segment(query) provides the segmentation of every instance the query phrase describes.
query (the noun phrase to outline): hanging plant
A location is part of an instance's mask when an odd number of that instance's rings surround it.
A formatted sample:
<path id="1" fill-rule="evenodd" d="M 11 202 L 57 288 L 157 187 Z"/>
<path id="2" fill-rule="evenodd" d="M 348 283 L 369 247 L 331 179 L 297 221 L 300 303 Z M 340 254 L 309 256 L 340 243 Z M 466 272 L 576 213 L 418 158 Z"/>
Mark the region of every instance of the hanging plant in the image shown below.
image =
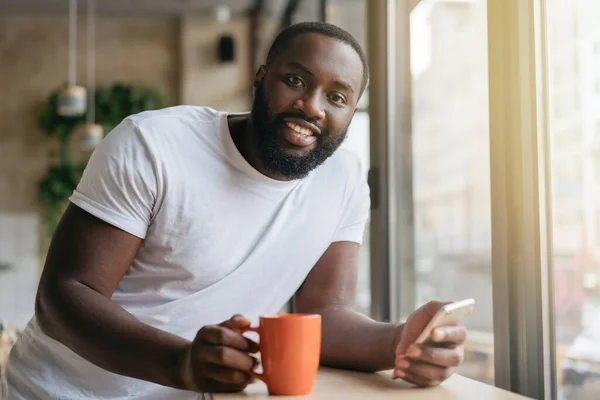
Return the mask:
<path id="1" fill-rule="evenodd" d="M 84 165 L 80 164 L 67 163 L 67 164 L 50 165 L 47 170 L 46 175 L 39 185 L 39 197 L 44 207 L 45 215 L 45 224 L 52 234 L 57 224 L 60 215 L 64 209 L 65 204 L 79 181 L 84 169 Z"/>
<path id="2" fill-rule="evenodd" d="M 48 136 L 57 140 L 59 147 L 58 157 L 51 157 L 52 161 L 38 187 L 38 196 L 43 206 L 44 216 L 44 223 L 52 235 L 65 205 L 79 181 L 85 167 L 85 163 L 80 161 L 74 161 L 70 152 L 70 145 L 71 137 L 78 126 L 86 121 L 86 114 L 76 117 L 62 116 L 58 114 L 59 95 L 62 89 L 57 89 L 51 93 L 46 101 L 40 107 L 38 113 L 38 126 Z M 95 121 L 103 126 L 105 134 L 109 132 L 124 119 L 130 115 L 149 110 L 163 108 L 165 104 L 162 94 L 150 88 L 134 86 L 119 82 L 107 87 L 98 87 L 95 92 Z"/>

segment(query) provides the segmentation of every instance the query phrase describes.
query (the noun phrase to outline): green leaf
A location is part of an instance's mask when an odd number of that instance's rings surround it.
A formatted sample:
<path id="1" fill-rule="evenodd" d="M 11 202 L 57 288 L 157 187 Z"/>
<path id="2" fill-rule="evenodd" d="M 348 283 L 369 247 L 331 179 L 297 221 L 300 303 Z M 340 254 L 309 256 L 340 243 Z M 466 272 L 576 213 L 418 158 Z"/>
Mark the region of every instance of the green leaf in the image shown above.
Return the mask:
<path id="1" fill-rule="evenodd" d="M 56 138 L 60 146 L 59 150 L 60 160 L 58 164 L 52 164 L 47 168 L 46 173 L 38 185 L 38 198 L 44 207 L 45 225 L 51 234 L 54 230 L 58 221 L 60 210 L 75 189 L 85 169 L 85 164 L 73 164 L 70 159 L 69 149 L 71 137 L 78 125 L 85 122 L 87 116 L 73 117 L 65 117 L 58 115 L 57 111 L 59 94 L 62 87 L 51 92 L 45 102 L 40 105 L 37 111 L 37 120 L 39 128 L 48 136 Z M 109 86 L 97 86 L 95 93 L 95 121 L 104 127 L 104 133 L 107 134 L 126 117 L 147 110 L 162 108 L 165 104 L 162 94 L 154 89 L 127 84 L 123 82 L 117 82 Z"/>

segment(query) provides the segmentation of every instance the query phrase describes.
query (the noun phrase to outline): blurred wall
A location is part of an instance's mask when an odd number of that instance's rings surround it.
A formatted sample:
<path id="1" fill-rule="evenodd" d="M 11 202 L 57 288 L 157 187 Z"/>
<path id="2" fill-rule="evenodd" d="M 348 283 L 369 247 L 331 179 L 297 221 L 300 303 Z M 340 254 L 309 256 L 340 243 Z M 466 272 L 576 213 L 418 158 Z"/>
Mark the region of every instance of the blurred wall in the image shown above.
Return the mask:
<path id="1" fill-rule="evenodd" d="M 66 15 L 0 14 L 0 296 L 0 322 L 23 325 L 32 314 L 35 292 L 48 240 L 41 226 L 40 206 L 37 197 L 37 186 L 49 162 L 49 152 L 56 144 L 37 128 L 37 106 L 46 99 L 49 93 L 67 80 L 68 22 Z M 250 104 L 251 80 L 249 49 L 249 23 L 243 19 L 217 25 L 208 18 L 186 17 L 180 19 L 103 16 L 97 19 L 96 82 L 100 84 L 121 81 L 152 86 L 162 92 L 170 105 L 185 103 L 210 106 L 235 111 L 247 110 Z M 220 33 L 232 33 L 236 39 L 236 60 L 230 64 L 219 64 L 217 60 L 217 38 Z M 78 83 L 85 84 L 85 20 L 80 18 L 78 33 Z"/>
<path id="2" fill-rule="evenodd" d="M 67 51 L 68 25 L 66 16 L 5 15 L 0 17 L 0 87 L 4 95 L 0 96 L 0 212 L 32 212 L 38 209 L 37 184 L 48 162 L 48 151 L 54 141 L 47 140 L 36 124 L 36 107 L 47 98 L 50 92 L 67 80 Z M 100 18 L 97 23 L 97 80 L 99 84 L 117 81 L 136 82 L 152 86 L 163 92 L 169 102 L 176 102 L 178 95 L 178 23 L 174 20 L 115 18 Z M 78 83 L 85 84 L 85 61 L 84 24 L 80 23 L 78 50 Z"/>
<path id="3" fill-rule="evenodd" d="M 253 75 L 250 66 L 250 23 L 248 19 L 235 19 L 225 23 L 219 23 L 210 18 L 198 16 L 182 17 L 181 24 L 181 102 L 187 104 L 195 104 L 233 111 L 245 111 L 249 109 L 252 91 Z M 220 62 L 218 58 L 217 45 L 218 39 L 223 35 L 229 35 L 234 38 L 235 50 L 233 62 Z"/>

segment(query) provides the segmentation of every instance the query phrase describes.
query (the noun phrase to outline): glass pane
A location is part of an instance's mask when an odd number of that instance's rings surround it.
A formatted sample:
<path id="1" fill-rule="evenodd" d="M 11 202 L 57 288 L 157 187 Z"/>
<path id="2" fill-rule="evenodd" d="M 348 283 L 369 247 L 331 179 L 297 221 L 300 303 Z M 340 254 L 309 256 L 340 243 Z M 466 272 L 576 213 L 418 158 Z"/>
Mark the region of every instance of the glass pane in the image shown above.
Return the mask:
<path id="1" fill-rule="evenodd" d="M 487 36 L 487 13 L 485 0 L 457 1 L 423 0 L 412 10 L 410 18 L 411 30 L 412 113 L 414 230 L 414 245 L 416 288 L 415 302 L 417 307 L 431 300 L 459 300 L 473 297 L 476 301 L 475 312 L 464 321 L 469 333 L 464 364 L 458 369 L 460 374 L 488 383 L 494 382 L 491 258 L 491 238 L 488 101 Z"/>
<path id="2" fill-rule="evenodd" d="M 326 13 L 327 21 L 336 25 L 346 30 L 352 34 L 367 53 L 366 0 L 335 0 L 327 3 Z M 368 106 L 368 92 L 364 92 L 359 104 L 360 109 L 355 115 L 348 131 L 348 137 L 342 145 L 357 155 L 361 160 L 364 175 L 367 174 L 370 163 L 370 136 Z M 359 260 L 358 281 L 356 301 L 356 310 L 367 315 L 370 315 L 371 299 L 370 270 L 370 237 L 369 232 L 370 226 L 367 222 L 363 244 L 360 251 Z"/>
<path id="3" fill-rule="evenodd" d="M 600 24 L 600 0 L 547 0 L 547 30 L 549 101 L 549 125 L 551 146 L 553 250 L 555 297 L 555 321 L 557 364 L 557 379 L 560 399 L 569 400 L 600 399 L 600 97 Z"/>
<path id="4" fill-rule="evenodd" d="M 369 114 L 365 111 L 358 111 L 355 115 L 351 124 L 348 130 L 348 136 L 342 146 L 348 149 L 357 155 L 361 160 L 365 177 L 368 172 L 369 162 L 370 159 L 369 154 L 370 149 L 369 142 Z M 363 244 L 360 249 L 359 260 L 358 279 L 356 299 L 356 310 L 367 315 L 370 315 L 371 297 L 370 274 L 370 246 L 369 223 L 366 224 Z"/>

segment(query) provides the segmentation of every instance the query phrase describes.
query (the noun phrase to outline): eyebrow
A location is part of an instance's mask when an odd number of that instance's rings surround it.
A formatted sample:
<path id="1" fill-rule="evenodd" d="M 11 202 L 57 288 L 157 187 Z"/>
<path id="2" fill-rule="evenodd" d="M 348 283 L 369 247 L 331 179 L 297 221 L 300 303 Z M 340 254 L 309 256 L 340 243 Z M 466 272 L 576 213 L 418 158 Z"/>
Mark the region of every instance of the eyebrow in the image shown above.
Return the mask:
<path id="1" fill-rule="evenodd" d="M 294 68 L 303 72 L 310 76 L 314 77 L 314 73 L 308 68 L 301 64 L 297 62 L 290 62 L 287 66 Z M 334 81 L 334 85 L 351 92 L 354 93 L 354 90 L 351 85 L 345 82 L 339 80 L 335 80 L 337 81 Z"/>

